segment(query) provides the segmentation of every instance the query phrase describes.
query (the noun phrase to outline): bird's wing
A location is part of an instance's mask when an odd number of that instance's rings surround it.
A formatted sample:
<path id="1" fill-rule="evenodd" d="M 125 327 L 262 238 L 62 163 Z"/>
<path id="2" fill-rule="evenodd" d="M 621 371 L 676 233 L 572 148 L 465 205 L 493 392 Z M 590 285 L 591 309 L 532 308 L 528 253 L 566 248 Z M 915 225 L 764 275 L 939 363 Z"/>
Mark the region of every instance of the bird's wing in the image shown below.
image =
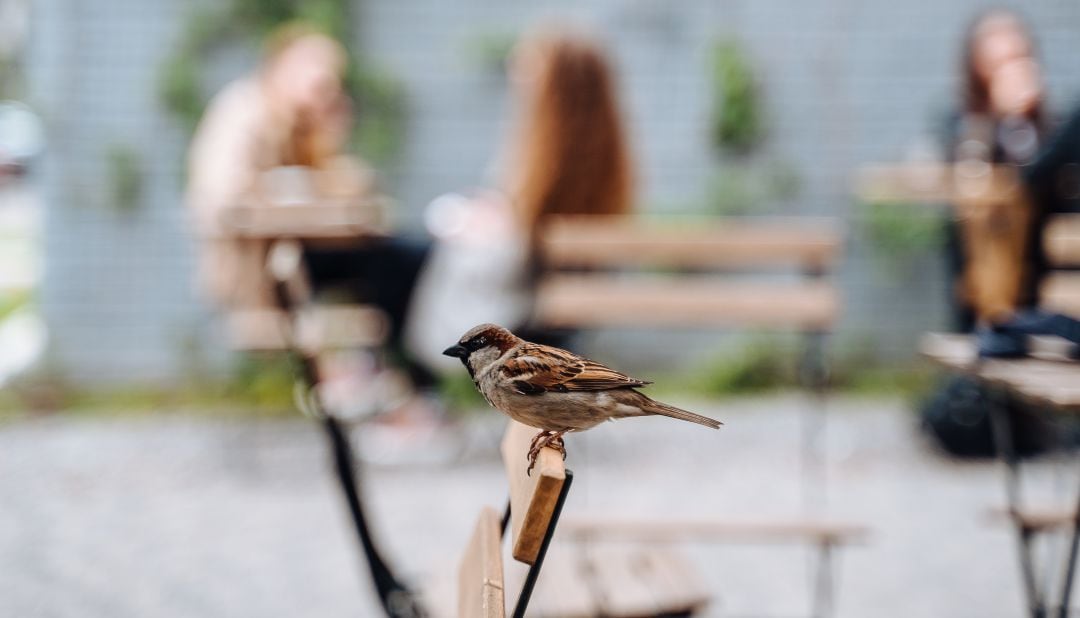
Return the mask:
<path id="1" fill-rule="evenodd" d="M 651 383 L 639 380 L 562 349 L 530 343 L 524 345 L 513 358 L 507 360 L 501 369 L 503 376 L 512 383 L 517 391 L 523 394 L 539 394 L 546 392 L 590 391 L 643 386 Z"/>

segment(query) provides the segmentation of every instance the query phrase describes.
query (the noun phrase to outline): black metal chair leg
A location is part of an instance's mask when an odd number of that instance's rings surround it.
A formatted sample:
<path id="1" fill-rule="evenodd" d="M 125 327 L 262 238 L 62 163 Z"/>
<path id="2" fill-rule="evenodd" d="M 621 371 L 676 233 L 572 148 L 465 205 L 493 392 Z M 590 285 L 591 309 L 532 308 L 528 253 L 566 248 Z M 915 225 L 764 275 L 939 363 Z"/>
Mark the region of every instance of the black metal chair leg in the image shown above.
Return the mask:
<path id="1" fill-rule="evenodd" d="M 1062 590 L 1060 604 L 1058 609 L 1059 618 L 1068 618 L 1071 595 L 1077 559 L 1080 548 L 1080 492 L 1078 492 L 1077 502 L 1072 529 L 1069 550 L 1065 570 L 1064 578 L 1062 582 Z"/>
<path id="2" fill-rule="evenodd" d="M 1034 618 L 1045 618 L 1047 609 L 1038 585 L 1032 553 L 1032 533 L 1017 519 L 1022 505 L 1020 463 L 1012 438 L 1012 431 L 1006 399 L 1002 394 L 991 402 L 990 417 L 996 450 L 1006 467 L 1005 475 L 1006 495 L 1010 517 L 1017 534 L 1017 543 L 1025 593 L 1030 615 Z"/>
<path id="3" fill-rule="evenodd" d="M 374 544 L 360 500 L 355 474 L 355 462 L 345 430 L 337 419 L 330 415 L 324 413 L 322 420 L 333 454 L 335 466 L 341 489 L 344 495 L 382 606 L 390 618 L 421 618 L 427 615 L 416 594 L 398 580 L 390 569 Z"/>
<path id="4" fill-rule="evenodd" d="M 536 560 L 530 567 L 513 613 L 513 618 L 524 618 L 537 580 L 541 571 L 545 557 L 558 522 L 573 479 L 572 470 L 566 469 L 564 482 L 554 508 L 552 516 L 539 550 Z M 503 525 L 505 535 L 506 525 L 509 519 L 509 506 Z"/>

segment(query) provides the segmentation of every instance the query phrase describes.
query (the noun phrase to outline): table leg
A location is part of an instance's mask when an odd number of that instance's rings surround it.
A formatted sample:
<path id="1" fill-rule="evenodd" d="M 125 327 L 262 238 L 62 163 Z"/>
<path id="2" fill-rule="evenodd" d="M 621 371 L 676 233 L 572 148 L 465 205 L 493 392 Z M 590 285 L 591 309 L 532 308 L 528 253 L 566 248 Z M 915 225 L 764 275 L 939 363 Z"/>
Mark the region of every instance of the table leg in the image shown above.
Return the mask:
<path id="1" fill-rule="evenodd" d="M 990 405 L 990 416 L 996 450 L 998 455 L 1005 464 L 1005 474 L 1006 496 L 1010 517 L 1016 530 L 1020 563 L 1025 593 L 1029 609 L 1029 613 L 1032 618 L 1046 618 L 1046 606 L 1038 587 L 1031 551 L 1032 533 L 1018 518 L 1021 507 L 1021 484 L 1020 463 L 1012 438 L 1012 430 L 1007 403 L 1007 398 L 1005 394 L 993 398 Z"/>

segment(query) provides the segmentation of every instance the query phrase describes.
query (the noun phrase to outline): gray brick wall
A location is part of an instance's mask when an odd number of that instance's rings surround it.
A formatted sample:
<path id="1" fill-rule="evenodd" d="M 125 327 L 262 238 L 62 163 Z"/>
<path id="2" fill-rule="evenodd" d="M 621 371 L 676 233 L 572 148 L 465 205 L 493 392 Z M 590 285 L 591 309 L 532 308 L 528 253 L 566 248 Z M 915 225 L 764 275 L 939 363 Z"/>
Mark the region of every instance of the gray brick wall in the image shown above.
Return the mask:
<path id="1" fill-rule="evenodd" d="M 769 131 L 767 157 L 793 164 L 802 182 L 798 199 L 765 207 L 766 211 L 858 217 L 847 188 L 851 173 L 860 163 L 898 159 L 917 136 L 925 135 L 952 98 L 959 32 L 982 2 L 915 0 L 911 2 L 828 0 L 822 2 L 613 0 L 510 3 L 493 0 L 357 1 L 354 24 L 363 52 L 406 82 L 410 117 L 404 159 L 388 178 L 402 207 L 401 218 L 407 225 L 433 196 L 482 184 L 502 144 L 506 121 L 505 83 L 469 60 L 468 47 L 479 35 L 518 31 L 547 14 L 573 15 L 592 23 L 613 49 L 640 169 L 644 210 L 661 210 L 702 197 L 705 183 L 717 165 L 705 135 L 709 108 L 708 50 L 716 37 L 733 36 L 740 39 L 763 79 Z M 33 99 L 50 122 L 50 151 L 40 176 L 47 208 L 46 273 L 41 299 L 50 328 L 54 361 L 81 380 L 165 380 L 179 369 L 193 340 L 214 354 L 207 313 L 190 292 L 191 253 L 180 200 L 183 135 L 161 109 L 156 94 L 157 72 L 192 4 L 178 0 L 36 0 L 29 71 Z M 900 273 L 883 273 L 854 225 L 850 251 L 841 276 L 847 303 L 844 338 L 874 341 L 885 358 L 910 356 L 912 334 L 942 324 L 941 275 L 936 256 L 925 256 Z M 1080 5 L 1063 0 L 1034 0 L 1023 4 L 1040 38 L 1054 110 L 1064 113 L 1080 88 Z M 140 210 L 128 215 L 111 212 L 104 154 L 118 142 L 136 148 L 145 178 Z"/>

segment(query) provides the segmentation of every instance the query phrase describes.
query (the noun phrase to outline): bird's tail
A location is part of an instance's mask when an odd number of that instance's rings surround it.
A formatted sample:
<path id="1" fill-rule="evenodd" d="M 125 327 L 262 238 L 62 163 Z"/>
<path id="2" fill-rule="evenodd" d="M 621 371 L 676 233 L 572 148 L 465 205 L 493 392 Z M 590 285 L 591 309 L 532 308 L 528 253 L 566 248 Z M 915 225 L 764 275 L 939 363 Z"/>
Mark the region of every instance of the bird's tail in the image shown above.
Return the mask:
<path id="1" fill-rule="evenodd" d="M 695 423 L 715 429 L 718 429 L 723 423 L 717 420 L 701 415 L 694 413 L 650 399 L 649 405 L 643 409 L 649 413 L 687 421 Z"/>

